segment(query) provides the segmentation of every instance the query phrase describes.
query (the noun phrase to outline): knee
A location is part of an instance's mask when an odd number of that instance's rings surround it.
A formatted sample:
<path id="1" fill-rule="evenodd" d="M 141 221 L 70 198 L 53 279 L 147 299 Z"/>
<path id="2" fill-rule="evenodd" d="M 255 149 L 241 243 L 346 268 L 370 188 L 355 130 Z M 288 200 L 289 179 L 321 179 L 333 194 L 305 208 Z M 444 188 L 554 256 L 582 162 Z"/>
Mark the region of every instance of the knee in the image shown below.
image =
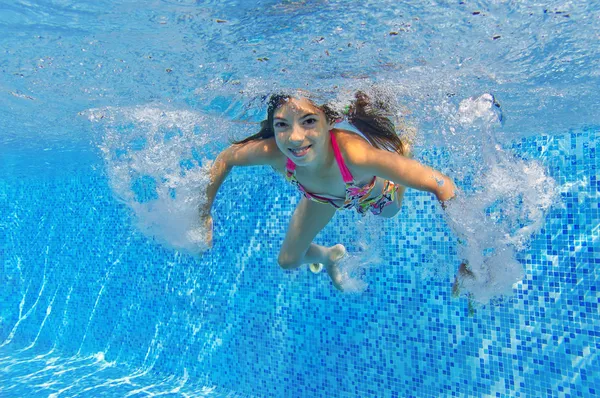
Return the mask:
<path id="1" fill-rule="evenodd" d="M 299 259 L 295 258 L 287 253 L 283 252 L 280 252 L 278 258 L 278 262 L 279 266 L 283 269 L 292 269 L 296 268 L 300 265 L 299 263 Z"/>

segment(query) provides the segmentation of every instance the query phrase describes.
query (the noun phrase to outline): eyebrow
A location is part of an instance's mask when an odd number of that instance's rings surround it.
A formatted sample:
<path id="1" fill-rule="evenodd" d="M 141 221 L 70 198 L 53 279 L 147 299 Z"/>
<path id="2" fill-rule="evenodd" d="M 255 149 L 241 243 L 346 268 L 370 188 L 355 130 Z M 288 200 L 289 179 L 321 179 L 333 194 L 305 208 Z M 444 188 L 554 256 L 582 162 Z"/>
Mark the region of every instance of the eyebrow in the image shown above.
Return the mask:
<path id="1" fill-rule="evenodd" d="M 307 118 L 305 117 L 312 116 L 317 116 L 317 114 L 313 113 L 307 113 L 303 115 L 300 119 Z M 274 120 L 287 120 L 284 118 L 278 117 L 274 117 Z"/>

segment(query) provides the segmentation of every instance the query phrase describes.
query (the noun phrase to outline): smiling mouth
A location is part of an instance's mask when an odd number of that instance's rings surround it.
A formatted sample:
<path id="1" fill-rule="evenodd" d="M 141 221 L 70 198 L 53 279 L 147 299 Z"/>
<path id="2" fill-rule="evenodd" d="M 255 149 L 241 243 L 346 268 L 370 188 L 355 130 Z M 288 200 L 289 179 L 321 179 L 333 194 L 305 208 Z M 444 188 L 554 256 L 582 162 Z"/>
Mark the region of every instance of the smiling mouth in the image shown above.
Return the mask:
<path id="1" fill-rule="evenodd" d="M 305 155 L 307 155 L 306 154 L 312 146 L 312 145 L 302 147 L 293 149 L 289 147 L 289 151 L 296 157 L 301 157 Z"/>

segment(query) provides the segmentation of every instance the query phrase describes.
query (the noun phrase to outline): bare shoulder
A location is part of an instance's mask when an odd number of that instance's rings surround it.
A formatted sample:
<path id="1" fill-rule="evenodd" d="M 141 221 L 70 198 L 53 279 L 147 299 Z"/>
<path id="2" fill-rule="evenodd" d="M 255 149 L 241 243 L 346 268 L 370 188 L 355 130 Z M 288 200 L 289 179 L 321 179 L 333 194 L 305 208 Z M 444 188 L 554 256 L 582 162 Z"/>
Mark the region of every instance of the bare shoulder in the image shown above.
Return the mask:
<path id="1" fill-rule="evenodd" d="M 371 145 L 369 141 L 357 133 L 349 130 L 337 129 L 334 132 L 339 147 L 343 157 L 348 166 L 363 164 L 372 153 L 373 151 L 377 151 L 377 149 Z"/>
<path id="2" fill-rule="evenodd" d="M 267 139 L 265 143 L 266 147 L 266 152 L 268 153 L 269 165 L 274 169 L 279 172 L 284 173 L 285 171 L 287 157 L 283 154 L 277 145 L 274 137 Z"/>
<path id="3" fill-rule="evenodd" d="M 285 156 L 278 148 L 274 138 L 269 138 L 267 139 L 250 141 L 242 144 L 234 144 L 228 149 L 230 162 L 233 165 L 245 166 L 258 165 L 267 165 L 271 166 L 277 170 L 285 168 Z"/>

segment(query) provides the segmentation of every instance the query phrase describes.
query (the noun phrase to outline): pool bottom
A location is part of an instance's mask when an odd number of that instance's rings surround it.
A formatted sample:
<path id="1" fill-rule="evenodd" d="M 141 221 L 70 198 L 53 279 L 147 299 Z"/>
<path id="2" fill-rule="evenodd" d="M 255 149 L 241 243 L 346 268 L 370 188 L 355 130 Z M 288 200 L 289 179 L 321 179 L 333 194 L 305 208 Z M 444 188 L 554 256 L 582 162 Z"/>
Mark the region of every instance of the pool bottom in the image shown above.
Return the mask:
<path id="1" fill-rule="evenodd" d="M 594 396 L 599 385 L 598 358 L 598 235 L 598 132 L 589 131 L 521 140 L 509 148 L 523 158 L 540 161 L 560 186 L 562 203 L 551 208 L 542 227 L 518 258 L 527 274 L 515 287 L 513 299 L 468 313 L 467 300 L 450 298 L 451 280 L 431 274 L 446 267 L 454 272 L 459 263 L 455 243 L 437 212 L 438 205 L 422 195 L 408 191 L 405 208 L 398 219 L 382 221 L 386 235 L 365 231 L 384 245 L 383 264 L 364 270 L 368 288 L 362 295 L 340 295 L 324 274 L 314 275 L 305 268 L 284 272 L 276 265 L 277 251 L 298 195 L 279 178 L 250 170 L 232 174 L 218 198 L 215 216 L 215 249 L 201 258 L 186 256 L 147 238 L 137 231 L 125 205 L 115 203 L 105 178 L 96 174 L 56 179 L 0 180 L 0 197 L 6 198 L 8 231 L 0 303 L 0 343 L 12 339 L 1 351 L 0 395 L 13 396 L 157 395 L 201 395 L 216 386 L 210 393 L 228 396 L 292 397 L 511 396 Z M 346 243 L 353 254 L 359 249 L 356 219 L 345 211 L 317 238 L 320 244 Z M 280 195 L 265 195 L 264 186 L 272 187 Z"/>
<path id="2" fill-rule="evenodd" d="M 133 370 L 124 365 L 105 361 L 103 352 L 88 356 L 62 357 L 57 350 L 41 351 L 34 348 L 16 350 L 9 345 L 0 349 L 0 397 L 94 397 L 103 396 L 126 397 L 179 396 L 220 398 L 225 397 L 249 397 L 246 395 L 237 393 L 215 386 L 207 386 L 190 379 L 186 371 L 181 377 L 154 374 L 151 369 L 139 369 Z"/>

